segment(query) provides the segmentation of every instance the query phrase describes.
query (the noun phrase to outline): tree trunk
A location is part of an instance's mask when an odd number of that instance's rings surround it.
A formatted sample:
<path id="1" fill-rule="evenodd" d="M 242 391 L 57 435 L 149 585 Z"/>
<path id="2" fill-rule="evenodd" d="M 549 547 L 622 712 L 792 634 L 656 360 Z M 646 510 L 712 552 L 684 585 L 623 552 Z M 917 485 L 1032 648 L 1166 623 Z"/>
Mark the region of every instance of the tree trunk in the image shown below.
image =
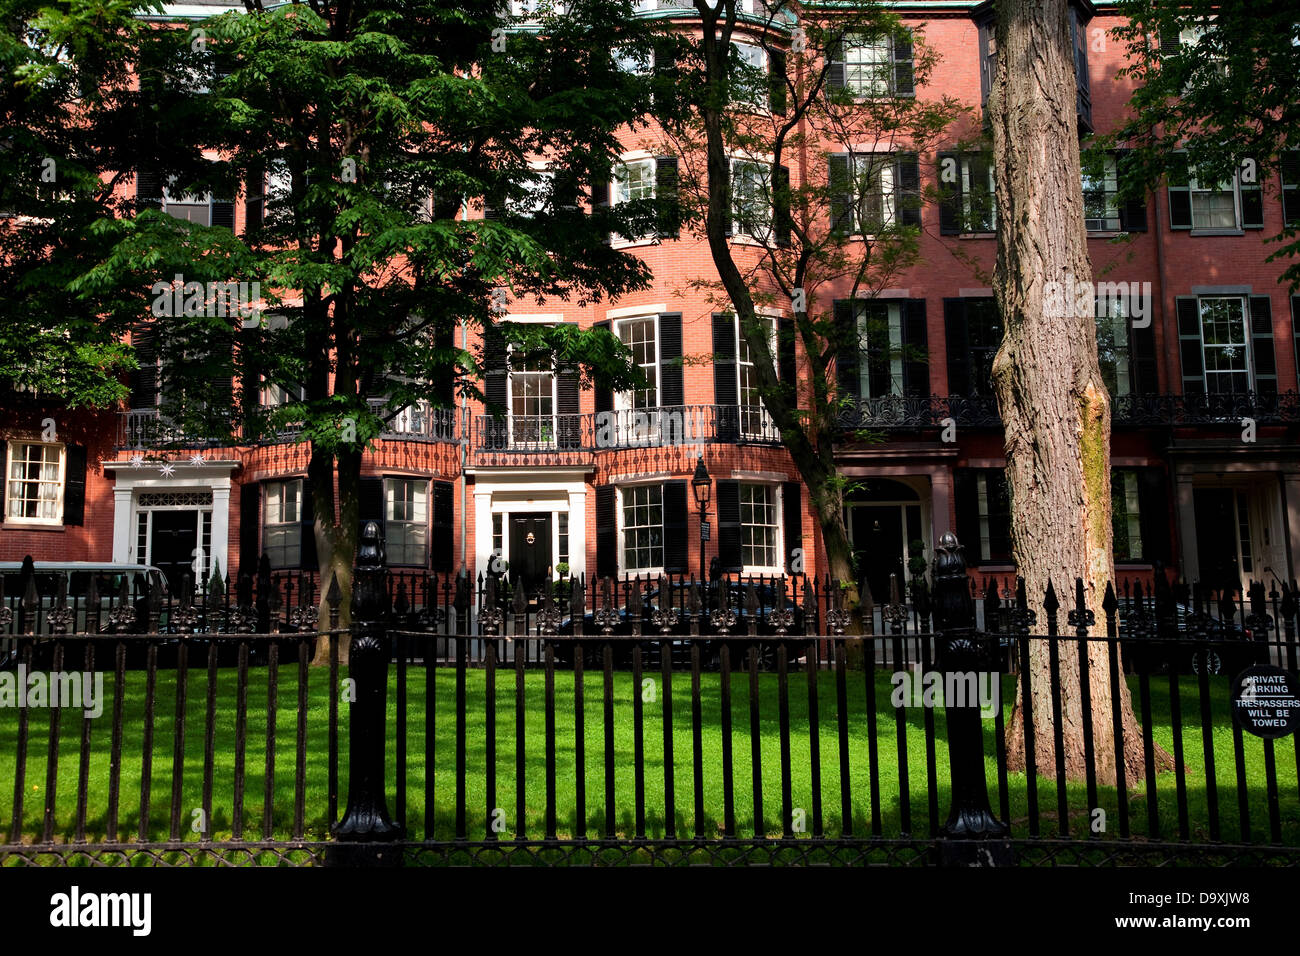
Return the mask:
<path id="1" fill-rule="evenodd" d="M 1011 500 L 1013 553 L 1041 634 L 1045 621 L 1042 601 L 1050 581 L 1065 608 L 1073 605 L 1075 578 L 1083 580 L 1086 604 L 1099 618 L 1107 583 L 1113 580 L 1110 466 L 1110 402 L 1098 365 L 1093 298 L 1075 295 L 1079 288 L 1093 289 L 1085 230 L 1076 112 L 1076 82 L 1066 0 L 999 0 L 997 7 L 997 73 L 988 103 L 995 155 L 998 250 L 994 286 L 1006 333 L 994 362 L 993 381 L 1005 429 L 1007 469 Z M 1136 782 L 1144 767 L 1142 740 L 1126 683 L 1110 686 L 1108 647 L 1099 641 L 1088 648 L 1094 769 L 1099 783 L 1114 784 L 1117 778 L 1112 703 L 1121 710 L 1127 779 Z M 1062 734 L 1066 777 L 1080 780 L 1086 773 L 1080 661 L 1068 627 L 1066 639 L 1058 640 Z M 1037 769 L 1052 774 L 1056 761 L 1048 641 L 1030 641 L 1029 679 Z M 1025 767 L 1023 714 L 1018 691 L 1007 733 L 1009 767 Z M 1157 764 L 1169 765 L 1163 752 Z"/>
<path id="2" fill-rule="evenodd" d="M 345 630 L 351 627 L 352 571 L 359 531 L 359 504 L 360 452 L 331 452 L 313 447 L 308 469 L 309 491 L 313 498 L 321 589 L 319 608 L 319 626 L 322 631 L 328 629 L 329 611 L 327 597 L 331 579 L 337 580 L 340 594 L 339 627 Z M 322 634 L 318 636 L 313 666 L 326 666 L 329 662 L 329 638 Z M 339 641 L 339 661 L 345 666 L 348 661 L 349 637 L 341 634 Z M 338 483 L 337 511 L 335 499 L 335 469 L 337 465 Z"/>

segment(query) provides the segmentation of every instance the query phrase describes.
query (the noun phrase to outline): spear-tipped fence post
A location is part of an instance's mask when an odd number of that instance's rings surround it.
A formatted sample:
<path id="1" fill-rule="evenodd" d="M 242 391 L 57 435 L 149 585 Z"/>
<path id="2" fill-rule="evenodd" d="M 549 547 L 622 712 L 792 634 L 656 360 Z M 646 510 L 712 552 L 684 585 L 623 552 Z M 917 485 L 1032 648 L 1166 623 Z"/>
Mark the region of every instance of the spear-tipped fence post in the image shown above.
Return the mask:
<path id="1" fill-rule="evenodd" d="M 990 637 L 976 631 L 972 592 L 967 578 L 964 550 L 950 531 L 944 534 L 934 556 L 933 602 L 936 628 L 939 632 L 937 662 L 944 678 L 952 794 L 949 816 L 941 831 L 939 854 L 941 863 L 961 865 L 996 865 L 1012 863 L 1007 826 L 995 818 L 990 806 L 984 767 L 984 744 L 979 700 L 957 699 L 956 690 L 972 691 L 991 675 L 995 688 L 1000 686 Z"/>
<path id="2" fill-rule="evenodd" d="M 352 637 L 349 653 L 349 676 L 354 682 L 355 699 L 349 709 L 349 775 L 347 807 L 333 834 L 340 843 L 330 846 L 326 863 L 369 866 L 396 866 L 401 864 L 401 852 L 381 844 L 400 838 L 402 828 L 389 819 L 385 786 L 386 718 L 386 697 L 388 670 L 392 649 L 386 626 L 389 610 L 389 596 L 386 586 L 387 572 L 383 539 L 378 522 L 367 521 L 363 529 L 357 555 L 352 594 Z"/>

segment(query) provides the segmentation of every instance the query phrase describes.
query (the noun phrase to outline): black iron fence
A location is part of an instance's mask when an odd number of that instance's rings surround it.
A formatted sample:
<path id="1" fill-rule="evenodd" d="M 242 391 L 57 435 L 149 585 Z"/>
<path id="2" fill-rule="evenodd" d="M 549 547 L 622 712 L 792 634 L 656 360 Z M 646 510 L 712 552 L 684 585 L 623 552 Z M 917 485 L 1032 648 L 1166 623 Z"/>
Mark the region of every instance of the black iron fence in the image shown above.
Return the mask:
<path id="1" fill-rule="evenodd" d="M 394 574 L 363 547 L 348 609 L 333 586 L 322 606 L 316 583 L 271 575 L 181 595 L 116 595 L 79 618 L 66 594 L 41 595 L 33 585 L 0 601 L 10 655 L 0 675 L 0 779 L 3 862 L 487 862 L 892 862 L 1101 863 L 1119 861 L 1300 862 L 1300 758 L 1293 735 L 1258 736 L 1233 717 L 1240 671 L 1279 667 L 1296 691 L 1296 591 L 1223 596 L 1165 586 L 1108 593 L 1100 608 L 1088 608 L 1078 587 L 1062 624 L 1054 591 L 1035 621 L 1021 589 L 972 588 L 956 548 L 940 548 L 925 615 L 898 602 L 879 609 L 881 630 L 857 636 L 835 583 L 773 578 L 705 583 L 673 579 L 584 582 L 531 595 L 495 579 Z M 1049 673 L 1048 694 L 1033 694 L 1024 673 Z"/>

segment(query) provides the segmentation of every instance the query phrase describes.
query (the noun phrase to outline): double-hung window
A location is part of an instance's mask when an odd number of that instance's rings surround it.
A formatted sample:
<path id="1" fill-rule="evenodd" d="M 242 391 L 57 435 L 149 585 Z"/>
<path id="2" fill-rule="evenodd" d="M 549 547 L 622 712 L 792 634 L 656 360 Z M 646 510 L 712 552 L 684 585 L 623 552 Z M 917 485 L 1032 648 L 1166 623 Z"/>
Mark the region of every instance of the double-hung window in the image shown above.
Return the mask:
<path id="1" fill-rule="evenodd" d="M 297 567 L 301 564 L 303 485 L 301 478 L 283 481 L 267 482 L 264 487 L 263 551 L 267 554 L 272 568 Z"/>
<path id="2" fill-rule="evenodd" d="M 65 446 L 61 444 L 10 442 L 8 446 L 8 473 L 5 485 L 5 519 L 37 524 L 57 524 L 62 523 L 65 476 Z"/>
<path id="3" fill-rule="evenodd" d="M 662 569 L 664 565 L 664 535 L 663 486 L 659 484 L 628 486 L 621 488 L 622 504 L 622 567 L 624 571 L 643 572 Z"/>
<path id="4" fill-rule="evenodd" d="M 1143 548 L 1139 477 L 1135 470 L 1113 469 L 1112 474 L 1112 521 L 1114 558 L 1118 561 L 1134 561 L 1142 559 L 1145 553 Z"/>
<path id="5" fill-rule="evenodd" d="M 757 44 L 733 40 L 731 45 L 739 59 L 741 67 L 731 71 L 732 102 L 736 107 L 757 112 L 761 109 L 768 93 L 767 76 L 767 55 L 763 48 Z"/>
<path id="6" fill-rule="evenodd" d="M 1219 181 L 1187 160 L 1185 154 L 1179 154 L 1169 177 L 1168 193 L 1171 229 L 1201 231 L 1211 234 L 1234 233 L 1243 229 L 1263 229 L 1262 188 L 1258 166 L 1252 158 L 1243 159 L 1236 169 Z"/>
<path id="7" fill-rule="evenodd" d="M 780 565 L 780 541 L 781 525 L 777 486 L 767 484 L 743 483 L 739 487 L 741 535 L 741 554 L 743 567 L 747 571 L 779 570 Z"/>
<path id="8" fill-rule="evenodd" d="M 389 478 L 385 480 L 385 528 L 387 557 L 390 564 L 424 566 L 428 557 L 428 495 L 429 485 L 426 479 Z"/>
<path id="9" fill-rule="evenodd" d="M 773 236 L 772 178 L 770 164 L 746 159 L 732 159 L 730 168 L 731 176 L 731 216 L 732 234 L 764 243 L 768 242 Z"/>
<path id="10" fill-rule="evenodd" d="M 775 427 L 764 407 L 759 392 L 758 374 L 747 338 L 737 324 L 737 364 L 740 431 L 742 438 L 764 439 L 772 437 Z M 774 317 L 759 315 L 757 320 L 767 332 L 769 348 L 776 366 L 779 362 L 776 337 L 777 325 Z"/>
<path id="11" fill-rule="evenodd" d="M 832 90 L 845 89 L 857 97 L 877 98 L 891 96 L 910 96 L 914 94 L 914 75 L 913 48 L 910 36 L 906 34 L 875 36 L 854 34 L 847 36 L 829 48 L 828 88 Z"/>
<path id="12" fill-rule="evenodd" d="M 983 154 L 939 153 L 938 158 L 938 179 L 942 197 L 940 205 L 941 221 L 941 234 L 991 233 L 997 230 L 994 185 L 994 167 L 990 156 Z"/>
<path id="13" fill-rule="evenodd" d="M 509 387 L 512 445 L 551 446 L 555 440 L 555 400 L 556 377 L 549 354 L 530 356 L 520 353 L 512 353 Z"/>

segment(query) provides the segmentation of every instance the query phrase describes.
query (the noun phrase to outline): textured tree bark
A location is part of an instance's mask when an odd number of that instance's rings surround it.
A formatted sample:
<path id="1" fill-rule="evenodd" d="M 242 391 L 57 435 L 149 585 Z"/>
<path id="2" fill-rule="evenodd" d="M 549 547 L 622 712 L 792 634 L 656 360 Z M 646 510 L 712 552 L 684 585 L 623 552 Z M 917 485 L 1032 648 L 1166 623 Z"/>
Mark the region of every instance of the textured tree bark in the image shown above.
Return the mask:
<path id="1" fill-rule="evenodd" d="M 1013 553 L 1041 634 L 1045 623 L 1042 601 L 1050 580 L 1065 610 L 1073 606 L 1074 580 L 1082 578 L 1087 605 L 1100 618 L 1105 587 L 1113 578 L 1110 464 L 1110 402 L 1098 365 L 1093 297 L 1076 295 L 1078 288 L 1092 289 L 1085 228 L 1076 111 L 1076 82 L 1066 0 L 997 0 L 997 70 L 988 103 L 995 155 L 998 250 L 994 286 L 1006 333 L 993 367 L 994 386 L 1005 428 L 1007 469 L 1011 500 Z M 1110 685 L 1107 645 L 1090 644 L 1087 664 L 1095 770 L 1100 784 L 1117 781 L 1112 705 L 1121 708 L 1126 779 L 1134 783 L 1143 771 L 1143 743 L 1126 684 Z M 1070 627 L 1061 627 L 1066 636 L 1058 641 L 1062 732 L 1066 777 L 1079 780 L 1087 774 L 1079 650 Z M 1048 641 L 1030 641 L 1029 682 L 1037 768 L 1051 775 L 1056 762 Z M 1012 770 L 1025 768 L 1023 709 L 1019 689 L 1007 730 L 1008 760 Z M 1162 751 L 1156 765 L 1172 765 Z"/>

